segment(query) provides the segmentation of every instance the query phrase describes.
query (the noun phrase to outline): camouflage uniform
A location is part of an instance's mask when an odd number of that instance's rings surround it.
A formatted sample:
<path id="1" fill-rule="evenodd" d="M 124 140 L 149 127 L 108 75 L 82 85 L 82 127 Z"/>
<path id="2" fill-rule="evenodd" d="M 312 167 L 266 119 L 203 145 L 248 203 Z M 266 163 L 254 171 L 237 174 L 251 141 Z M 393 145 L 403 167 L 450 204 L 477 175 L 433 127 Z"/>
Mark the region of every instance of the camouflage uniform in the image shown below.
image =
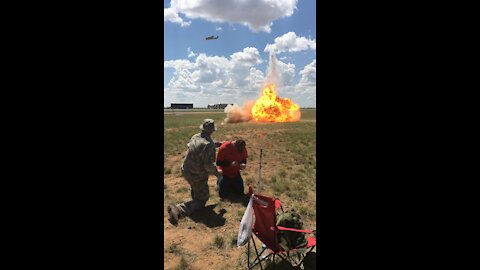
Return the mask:
<path id="1" fill-rule="evenodd" d="M 208 179 L 209 175 L 219 175 L 215 163 L 215 145 L 208 132 L 194 134 L 187 145 L 187 151 L 186 156 L 181 167 L 182 174 L 183 176 L 191 186 L 191 192 L 192 200 L 188 202 L 176 205 L 180 213 L 179 217 L 188 216 L 199 209 L 204 207 L 209 197 Z M 206 119 L 203 126 L 205 126 L 205 122 L 209 123 L 209 121 L 214 122 L 210 119 Z"/>

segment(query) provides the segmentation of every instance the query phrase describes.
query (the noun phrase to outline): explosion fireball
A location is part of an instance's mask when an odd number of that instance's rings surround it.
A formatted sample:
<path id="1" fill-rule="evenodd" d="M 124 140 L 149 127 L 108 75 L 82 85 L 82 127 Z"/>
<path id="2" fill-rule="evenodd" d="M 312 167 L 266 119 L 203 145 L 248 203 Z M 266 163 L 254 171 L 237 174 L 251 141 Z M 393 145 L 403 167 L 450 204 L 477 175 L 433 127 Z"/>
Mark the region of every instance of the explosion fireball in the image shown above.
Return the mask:
<path id="1" fill-rule="evenodd" d="M 289 122 L 298 121 L 301 115 L 300 110 L 298 105 L 294 103 L 288 98 L 281 98 L 277 96 L 275 89 L 275 84 L 271 83 L 266 86 L 263 90 L 263 95 L 256 101 L 251 110 L 252 117 L 255 121 L 262 122 Z"/>
<path id="2" fill-rule="evenodd" d="M 292 122 L 300 120 L 301 114 L 299 106 L 287 98 L 281 98 L 277 96 L 275 81 L 281 85 L 281 79 L 280 74 L 277 70 L 277 61 L 274 53 L 270 53 L 270 59 L 269 66 L 267 71 L 266 84 L 262 91 L 262 96 L 256 100 L 247 101 L 241 108 L 237 105 L 229 106 L 224 109 L 227 114 L 227 118 L 224 119 L 224 123 L 230 123 L 247 122 L 252 120 L 259 122 Z"/>

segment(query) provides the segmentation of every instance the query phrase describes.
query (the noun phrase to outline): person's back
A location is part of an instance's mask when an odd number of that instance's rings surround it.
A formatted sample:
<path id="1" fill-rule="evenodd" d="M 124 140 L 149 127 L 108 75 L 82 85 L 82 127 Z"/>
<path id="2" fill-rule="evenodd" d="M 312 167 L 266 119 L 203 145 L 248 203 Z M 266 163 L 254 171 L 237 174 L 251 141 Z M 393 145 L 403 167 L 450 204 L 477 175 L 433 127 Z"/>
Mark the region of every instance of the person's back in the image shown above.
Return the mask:
<path id="1" fill-rule="evenodd" d="M 210 137 L 205 135 L 201 133 L 196 133 L 198 134 L 193 135 L 190 141 L 187 145 L 187 152 L 182 165 L 182 168 L 185 174 L 204 176 L 210 174 L 206 167 L 211 167 L 211 165 L 215 159 L 215 146 L 213 141 Z"/>
<path id="2" fill-rule="evenodd" d="M 241 151 L 237 150 L 237 148 L 234 144 L 235 141 L 227 141 L 222 144 L 219 149 L 217 160 L 217 164 L 223 171 L 223 175 L 227 177 L 235 177 L 239 173 L 240 169 L 240 164 L 245 163 L 248 156 L 246 147 L 243 145 L 245 144 L 243 140 L 242 141 Z M 235 161 L 237 165 L 231 166 L 231 162 Z"/>

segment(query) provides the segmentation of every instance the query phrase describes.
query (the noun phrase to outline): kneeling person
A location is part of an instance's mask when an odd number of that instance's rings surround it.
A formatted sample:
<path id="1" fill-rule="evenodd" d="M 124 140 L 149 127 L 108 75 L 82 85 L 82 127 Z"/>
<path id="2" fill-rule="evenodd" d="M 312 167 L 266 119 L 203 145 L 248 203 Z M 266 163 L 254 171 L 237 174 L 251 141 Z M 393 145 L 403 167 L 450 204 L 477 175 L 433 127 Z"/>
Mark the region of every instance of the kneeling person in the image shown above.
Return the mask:
<path id="1" fill-rule="evenodd" d="M 202 125 L 200 125 L 201 133 L 198 133 L 192 136 L 187 146 L 187 152 L 181 167 L 182 175 L 191 187 L 191 194 L 192 200 L 177 205 L 173 204 L 169 205 L 167 209 L 170 223 L 176 225 L 179 219 L 188 216 L 205 207 L 206 203 L 209 198 L 209 188 L 208 183 L 209 175 L 214 175 L 220 178 L 220 173 L 215 164 L 215 144 L 211 136 L 216 129 L 214 120 L 210 119 L 205 119 Z"/>
<path id="2" fill-rule="evenodd" d="M 247 153 L 246 144 L 244 140 L 236 140 L 234 141 L 225 141 L 220 147 L 218 151 L 216 165 L 218 166 L 217 170 L 223 172 L 223 177 L 220 177 L 217 184 L 217 189 L 221 198 L 227 197 L 230 193 L 232 191 L 237 194 L 244 195 L 244 184 L 241 176 L 240 171 L 246 168 L 248 154 Z"/>

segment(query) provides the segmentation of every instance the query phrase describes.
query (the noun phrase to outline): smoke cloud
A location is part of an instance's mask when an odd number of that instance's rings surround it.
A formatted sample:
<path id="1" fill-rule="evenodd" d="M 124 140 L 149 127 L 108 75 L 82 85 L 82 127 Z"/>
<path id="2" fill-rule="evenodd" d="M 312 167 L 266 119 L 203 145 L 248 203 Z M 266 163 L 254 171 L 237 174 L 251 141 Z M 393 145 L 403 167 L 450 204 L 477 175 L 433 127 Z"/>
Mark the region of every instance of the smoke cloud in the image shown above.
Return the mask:
<path id="1" fill-rule="evenodd" d="M 224 119 L 224 123 L 232 123 L 247 122 L 253 119 L 252 118 L 251 110 L 256 100 L 252 100 L 247 102 L 241 107 L 235 104 L 232 106 L 233 105 L 228 105 L 224 110 L 227 115 L 228 116 Z"/>
<path id="2" fill-rule="evenodd" d="M 281 80 L 279 72 L 277 70 L 277 60 L 275 54 L 272 52 L 270 52 L 269 59 L 269 64 L 267 70 L 267 74 L 265 83 L 268 84 L 273 83 L 278 86 L 282 85 L 281 84 Z"/>

